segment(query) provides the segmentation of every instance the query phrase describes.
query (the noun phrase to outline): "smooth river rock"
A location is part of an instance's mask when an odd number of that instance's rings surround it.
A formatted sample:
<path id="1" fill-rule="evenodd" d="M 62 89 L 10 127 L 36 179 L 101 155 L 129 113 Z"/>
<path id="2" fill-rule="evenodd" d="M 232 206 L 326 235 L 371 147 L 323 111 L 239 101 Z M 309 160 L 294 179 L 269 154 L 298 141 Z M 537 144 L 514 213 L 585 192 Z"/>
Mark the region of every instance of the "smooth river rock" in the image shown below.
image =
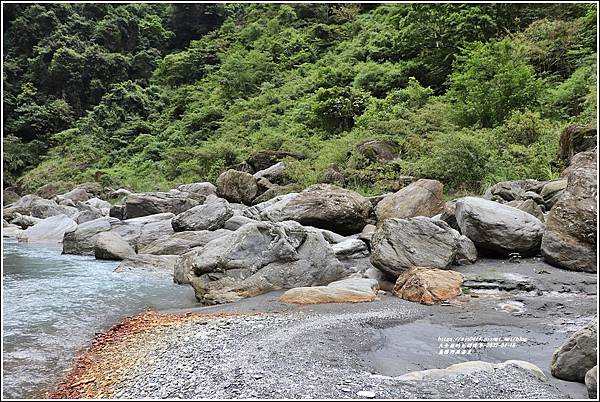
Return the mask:
<path id="1" fill-rule="evenodd" d="M 56 215 L 42 220 L 18 234 L 18 240 L 30 243 L 62 243 L 65 233 L 74 231 L 77 227 L 77 223 L 66 215 L 62 214 L 60 215 Z"/>
<path id="2" fill-rule="evenodd" d="M 586 373 L 596 365 L 597 359 L 598 327 L 598 321 L 596 317 L 588 325 L 572 335 L 569 339 L 554 352 L 551 363 L 551 374 L 555 377 L 565 380 L 570 381 L 584 382 Z"/>
<path id="3" fill-rule="evenodd" d="M 529 256 L 536 255 L 539 251 L 545 224 L 530 214 L 519 209 L 496 202 L 474 197 L 466 197 L 458 200 L 456 204 L 456 219 L 462 234 L 471 239 L 477 248 L 494 254 L 507 255 L 518 252 L 521 256 Z"/>
<path id="4" fill-rule="evenodd" d="M 171 222 L 174 232 L 188 231 L 213 230 L 222 228 L 227 220 L 233 216 L 233 210 L 225 199 L 219 198 L 209 200 L 204 204 L 193 207 L 173 218 Z"/>
<path id="5" fill-rule="evenodd" d="M 95 241 L 94 248 L 94 254 L 96 259 L 109 260 L 116 260 L 118 261 L 123 260 L 135 254 L 135 251 L 131 245 L 120 236 L 114 232 L 107 231 L 98 234 Z"/>
<path id="6" fill-rule="evenodd" d="M 216 190 L 217 190 L 216 186 L 209 182 L 200 182 L 196 183 L 192 183 L 179 185 L 177 189 L 183 192 L 193 193 L 202 195 L 207 197 L 211 195 L 216 195 Z"/>
<path id="7" fill-rule="evenodd" d="M 412 381 L 435 380 L 481 371 L 492 372 L 502 369 L 509 365 L 517 366 L 532 373 L 541 380 L 546 381 L 546 377 L 541 369 L 535 365 L 529 362 L 518 360 L 508 360 L 501 363 L 493 363 L 482 361 L 470 361 L 454 364 L 442 369 L 432 369 L 412 372 L 396 377 L 397 380 L 404 381 Z"/>
<path id="8" fill-rule="evenodd" d="M 198 194 L 192 196 L 190 193 L 182 192 L 175 190 L 167 192 L 134 193 L 127 196 L 124 201 L 123 219 L 129 219 L 162 213 L 168 213 L 179 214 L 191 208 L 204 202 L 205 197 Z"/>
<path id="9" fill-rule="evenodd" d="M 469 243 L 470 240 L 462 236 L 443 221 L 436 219 L 424 217 L 416 217 L 407 219 L 401 219 L 393 218 L 385 220 L 377 229 L 371 238 L 371 263 L 376 267 L 396 278 L 403 272 L 415 266 L 444 269 L 449 267 L 459 259 L 474 259 L 477 255 L 472 255 L 474 248 L 460 243 Z"/>
<path id="10" fill-rule="evenodd" d="M 294 220 L 304 225 L 325 229 L 344 235 L 359 233 L 367 223 L 371 206 L 368 199 L 353 191 L 329 184 L 318 184 L 309 187 L 300 193 L 293 193 L 278 197 L 272 201 L 250 207 L 245 215 L 253 219 L 259 219 L 277 222 L 288 220 Z"/>
<path id="11" fill-rule="evenodd" d="M 442 212 L 444 207 L 443 192 L 443 184 L 436 180 L 420 179 L 395 193 L 387 196 L 376 205 L 376 213 L 378 222 L 382 222 L 386 219 L 393 218 L 409 218 L 419 216 L 431 217 Z"/>
<path id="12" fill-rule="evenodd" d="M 308 230 L 296 222 L 289 221 L 279 223 L 261 222 L 249 223 L 228 235 L 216 239 L 181 256 L 176 264 L 175 279 L 178 283 L 190 283 L 194 288 L 197 299 L 206 304 L 229 302 L 244 297 L 248 297 L 274 290 L 305 286 L 325 285 L 349 275 L 349 273 L 337 259 L 329 244 L 318 231 Z"/>
<path id="13" fill-rule="evenodd" d="M 362 278 L 350 278 L 333 282 L 326 286 L 302 287 L 291 289 L 287 291 L 280 297 L 280 301 L 291 304 L 309 304 L 332 303 L 345 303 L 368 302 L 375 300 L 377 296 L 377 292 L 379 288 L 378 281 L 374 279 Z"/>
<path id="14" fill-rule="evenodd" d="M 598 387 L 597 382 L 597 365 L 592 368 L 592 369 L 588 370 L 585 376 L 585 384 L 586 386 L 588 391 L 588 395 L 590 399 L 597 399 L 597 391 Z"/>
<path id="15" fill-rule="evenodd" d="M 110 230 L 114 226 L 121 223 L 118 219 L 110 217 L 103 217 L 91 221 L 85 222 L 77 226 L 75 230 L 67 233 L 65 233 L 63 243 L 63 254 L 93 255 L 96 237 L 99 233 Z"/>

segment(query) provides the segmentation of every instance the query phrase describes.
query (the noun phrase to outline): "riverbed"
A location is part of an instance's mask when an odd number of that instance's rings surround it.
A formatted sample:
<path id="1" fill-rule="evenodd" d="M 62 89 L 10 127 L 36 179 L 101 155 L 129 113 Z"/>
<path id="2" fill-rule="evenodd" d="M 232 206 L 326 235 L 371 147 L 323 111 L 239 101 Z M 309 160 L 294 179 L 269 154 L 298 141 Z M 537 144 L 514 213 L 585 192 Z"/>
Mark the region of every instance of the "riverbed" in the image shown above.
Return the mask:
<path id="1" fill-rule="evenodd" d="M 224 319 L 215 325 L 192 320 L 179 326 L 165 326 L 129 339 L 133 343 L 126 346 L 118 340 L 106 347 L 110 353 L 102 357 L 109 370 L 97 373 L 99 381 L 109 375 L 113 387 L 103 397 L 231 398 L 248 397 L 351 397 L 362 391 L 374 392 L 381 398 L 429 398 L 431 392 L 442 397 L 445 385 L 427 383 L 425 387 L 399 389 L 395 377 L 414 370 L 441 368 L 465 360 L 482 360 L 495 363 L 510 359 L 527 360 L 539 366 L 550 382 L 543 386 L 532 380 L 524 383 L 520 372 L 508 373 L 509 378 L 473 378 L 482 384 L 474 389 L 464 389 L 465 395 L 484 397 L 495 396 L 499 386 L 506 395 L 546 398 L 560 396 L 586 398 L 585 385 L 561 381 L 549 374 L 551 354 L 574 332 L 582 327 L 597 313 L 596 275 L 558 270 L 533 257 L 516 264 L 503 261 L 482 259 L 472 266 L 455 268 L 467 276 L 475 290 L 450 305 L 424 306 L 387 295 L 372 303 L 293 306 L 279 302 L 280 291 L 224 305 L 199 307 L 190 287 L 178 286 L 167 279 L 130 272 L 114 273 L 117 263 L 98 261 L 91 257 L 61 255 L 60 248 L 35 247 L 4 241 L 3 317 L 4 321 L 4 397 L 35 397 L 54 387 L 73 363 L 73 357 L 90 345 L 91 338 L 129 316 L 150 308 L 164 313 L 241 314 L 242 318 Z M 440 338 L 452 338 L 461 336 L 499 336 L 520 338 L 514 345 L 493 349 L 477 349 L 473 355 L 440 355 Z M 516 291 L 510 292 L 487 292 L 488 284 L 497 282 Z M 252 318 L 256 313 L 274 315 L 270 318 Z M 199 344 L 191 341 L 197 337 L 203 338 Z"/>
<path id="2" fill-rule="evenodd" d="M 134 272 L 113 272 L 118 263 L 96 260 L 92 257 L 61 255 L 61 247 L 32 246 L 5 239 L 3 243 L 3 267 L 2 302 L 3 332 L 3 398 L 34 398 L 53 386 L 69 367 L 75 355 L 89 345 L 95 334 L 103 331 L 128 316 L 150 309 L 186 308 L 197 305 L 191 288 L 177 285 L 168 279 L 139 274 Z"/>

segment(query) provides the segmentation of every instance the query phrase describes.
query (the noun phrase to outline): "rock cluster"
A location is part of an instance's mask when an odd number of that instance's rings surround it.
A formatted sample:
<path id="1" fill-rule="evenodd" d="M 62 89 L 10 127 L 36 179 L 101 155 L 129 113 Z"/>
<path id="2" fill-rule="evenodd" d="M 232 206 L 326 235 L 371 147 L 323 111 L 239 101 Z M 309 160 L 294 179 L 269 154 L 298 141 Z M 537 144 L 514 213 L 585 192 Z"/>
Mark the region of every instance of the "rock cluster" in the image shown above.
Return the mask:
<path id="1" fill-rule="evenodd" d="M 49 196 L 26 195 L 5 206 L 3 213 L 3 234 L 23 241 L 62 243 L 64 253 L 90 255 L 100 259 L 123 260 L 120 270 L 140 268 L 161 271 L 170 270 L 176 282 L 193 286 L 198 300 L 208 304 L 227 302 L 273 290 L 299 288 L 288 293 L 283 299 L 295 303 L 315 301 L 356 301 L 374 298 L 373 281 L 403 298 L 422 303 L 435 303 L 451 299 L 461 293 L 462 275 L 450 270 L 454 266 L 475 263 L 479 254 L 503 258 L 541 254 L 548 262 L 566 269 L 596 272 L 596 149 L 568 156 L 570 163 L 560 180 L 545 182 L 526 180 L 499 183 L 489 188 L 482 197 L 465 197 L 444 203 L 442 184 L 436 180 L 422 179 L 413 181 L 394 193 L 368 198 L 333 184 L 317 184 L 298 192 L 281 191 L 290 186 L 285 160 L 301 156 L 285 153 L 256 153 L 236 170 L 230 169 L 221 174 L 215 184 L 204 182 L 182 184 L 169 191 L 137 193 L 124 189 L 104 189 L 96 183 L 84 183 L 63 194 L 56 194 L 61 185 L 45 186 L 38 194 Z M 391 144 L 366 142 L 359 145 L 360 151 L 376 159 L 387 160 L 392 157 Z"/>

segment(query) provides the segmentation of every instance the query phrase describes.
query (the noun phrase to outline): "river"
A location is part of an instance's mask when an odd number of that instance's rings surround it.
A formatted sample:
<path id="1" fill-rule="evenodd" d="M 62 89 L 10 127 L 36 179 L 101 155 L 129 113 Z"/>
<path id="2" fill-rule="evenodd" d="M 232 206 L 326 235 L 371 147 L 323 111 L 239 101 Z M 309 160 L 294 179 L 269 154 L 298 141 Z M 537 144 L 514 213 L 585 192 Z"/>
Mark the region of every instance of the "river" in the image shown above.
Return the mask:
<path id="1" fill-rule="evenodd" d="M 148 308 L 159 310 L 190 307 L 196 305 L 192 288 L 174 284 L 171 280 L 132 272 L 114 273 L 117 262 L 99 261 L 92 257 L 61 255 L 61 248 L 32 246 L 4 239 L 3 245 L 2 317 L 3 321 L 3 398 L 35 398 L 54 384 L 69 367 L 76 353 L 89 345 L 95 334 L 103 331 L 124 318 Z"/>

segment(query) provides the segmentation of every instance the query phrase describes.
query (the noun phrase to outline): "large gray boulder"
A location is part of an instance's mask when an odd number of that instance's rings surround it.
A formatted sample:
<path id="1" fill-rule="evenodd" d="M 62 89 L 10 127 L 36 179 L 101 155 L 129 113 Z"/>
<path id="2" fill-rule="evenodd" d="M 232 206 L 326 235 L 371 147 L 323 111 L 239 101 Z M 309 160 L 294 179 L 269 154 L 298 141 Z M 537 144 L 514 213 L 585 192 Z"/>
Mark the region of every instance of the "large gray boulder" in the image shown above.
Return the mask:
<path id="1" fill-rule="evenodd" d="M 74 188 L 77 189 L 82 189 L 86 191 L 89 195 L 93 197 L 97 197 L 101 195 L 104 191 L 103 187 L 100 183 L 96 182 L 86 182 L 79 184 Z"/>
<path id="2" fill-rule="evenodd" d="M 308 230 L 296 222 L 288 221 L 279 223 L 261 222 L 249 223 L 228 235 L 216 239 L 181 256 L 175 267 L 175 281 L 179 283 L 190 283 L 194 288 L 197 299 L 204 303 L 209 304 L 228 302 L 274 290 L 305 286 L 325 285 L 349 275 L 336 258 L 332 249 L 319 232 Z"/>
<path id="3" fill-rule="evenodd" d="M 79 224 L 80 224 L 100 218 L 108 215 L 104 214 L 101 210 L 96 208 L 90 207 L 90 209 L 83 210 L 76 213 L 72 218 Z"/>
<path id="4" fill-rule="evenodd" d="M 158 255 L 138 254 L 134 254 L 123 260 L 120 263 L 115 270 L 115 272 L 141 272 L 172 279 L 178 255 Z"/>
<path id="5" fill-rule="evenodd" d="M 371 224 L 367 224 L 363 229 L 360 234 L 359 233 L 358 239 L 363 241 L 364 242 L 370 247 L 372 237 L 375 232 L 377 228 L 376 226 Z"/>
<path id="6" fill-rule="evenodd" d="M 176 216 L 171 222 L 174 231 L 178 232 L 185 231 L 214 230 L 222 228 L 226 221 L 233 216 L 233 211 L 226 200 L 221 198 L 217 198 L 211 200 L 204 204 L 196 206 Z"/>
<path id="7" fill-rule="evenodd" d="M 367 245 L 364 241 L 357 239 L 347 239 L 341 242 L 336 243 L 331 246 L 335 254 L 338 259 L 354 259 L 361 258 L 369 256 L 369 251 Z"/>
<path id="8" fill-rule="evenodd" d="M 252 201 L 258 194 L 258 187 L 256 178 L 248 173 L 229 169 L 221 174 L 217 179 L 216 183 L 217 189 L 217 195 L 226 199 L 231 202 L 250 205 Z"/>
<path id="9" fill-rule="evenodd" d="M 110 210 L 112 206 L 110 202 L 101 199 L 96 197 L 94 197 L 90 199 L 82 203 L 82 204 L 93 208 L 100 211 L 101 212 L 103 216 L 108 216 Z"/>
<path id="10" fill-rule="evenodd" d="M 63 240 L 63 254 L 92 255 L 94 254 L 94 250 L 96 235 L 102 232 L 108 231 L 115 226 L 122 224 L 118 219 L 109 217 L 104 217 L 79 224 L 74 231 L 66 233 Z"/>
<path id="11" fill-rule="evenodd" d="M 171 221 L 174 216 L 172 213 L 161 213 L 122 221 L 120 225 L 116 225 L 111 230 L 123 237 L 136 251 L 146 246 L 163 237 L 174 233 L 172 228 Z"/>
<path id="12" fill-rule="evenodd" d="M 112 205 L 109 212 L 109 216 L 112 217 L 122 220 L 124 219 L 125 210 L 125 206 L 123 205 Z"/>
<path id="13" fill-rule="evenodd" d="M 122 237 L 115 233 L 109 231 L 105 232 L 99 233 L 96 239 L 94 247 L 94 254 L 96 259 L 111 260 L 115 260 L 119 261 L 135 255 L 135 251 L 128 242 L 123 239 Z"/>
<path id="14" fill-rule="evenodd" d="M 28 194 L 21 197 L 16 201 L 11 204 L 10 203 L 10 207 L 26 209 L 31 209 L 31 207 L 37 203 L 46 203 L 51 200 L 47 200 L 39 196 L 31 194 Z"/>
<path id="15" fill-rule="evenodd" d="M 457 252 L 455 257 L 454 264 L 459 265 L 467 265 L 475 263 L 478 257 L 477 250 L 473 242 L 467 237 L 463 235 L 458 236 L 457 248 Z"/>
<path id="16" fill-rule="evenodd" d="M 492 201 L 474 197 L 466 197 L 458 200 L 456 204 L 456 219 L 462 234 L 470 238 L 479 250 L 484 250 L 491 253 L 501 255 L 508 255 L 512 253 L 518 253 L 523 256 L 532 256 L 538 253 L 541 242 L 544 225 L 541 221 L 530 214 L 519 209 Z"/>
<path id="17" fill-rule="evenodd" d="M 204 202 L 205 197 L 198 194 L 192 194 L 175 190 L 168 192 L 136 193 L 128 195 L 125 199 L 124 204 L 123 219 L 129 219 L 164 213 L 168 213 L 179 214 L 191 208 Z"/>
<path id="18" fill-rule="evenodd" d="M 567 177 L 568 183 L 566 188 L 558 200 L 554 205 L 546 218 L 546 225 L 541 246 L 542 255 L 548 263 L 563 268 L 576 271 L 597 272 L 597 256 L 596 252 L 597 238 L 597 154 L 595 150 L 575 155 L 572 159 L 572 163 L 569 167 Z"/>
<path id="19" fill-rule="evenodd" d="M 417 216 L 421 216 L 432 217 L 442 212 L 444 207 L 443 192 L 443 186 L 438 180 L 421 179 L 413 183 L 390 195 L 379 201 L 375 210 L 378 222 L 382 222 L 386 219 L 393 218 L 409 218 Z"/>
<path id="20" fill-rule="evenodd" d="M 566 188 L 568 183 L 567 179 L 563 178 L 547 182 L 542 188 L 539 195 L 543 198 L 546 210 L 550 210 L 558 200 Z"/>
<path id="21" fill-rule="evenodd" d="M 598 321 L 596 317 L 585 327 L 574 334 L 562 345 L 553 353 L 551 364 L 551 374 L 555 377 L 565 380 L 570 381 L 584 382 L 586 373 L 596 365 L 597 359 L 598 327 Z"/>
<path id="22" fill-rule="evenodd" d="M 545 219 L 544 214 L 541 206 L 532 199 L 528 199 L 524 200 L 517 200 L 506 203 L 506 205 L 519 209 L 530 214 L 538 219 L 543 223 Z"/>
<path id="23" fill-rule="evenodd" d="M 356 149 L 361 155 L 374 162 L 386 162 L 395 159 L 399 154 L 400 146 L 393 142 L 385 140 L 366 140 L 356 145 Z"/>
<path id="24" fill-rule="evenodd" d="M 2 194 L 2 201 L 4 206 L 7 205 L 11 204 L 19 200 L 21 198 L 20 197 L 16 192 L 9 189 L 3 189 Z"/>
<path id="25" fill-rule="evenodd" d="M 371 255 L 370 260 L 373 265 L 395 278 L 408 269 L 415 267 L 425 267 L 445 269 L 465 258 L 464 254 L 466 249 L 472 252 L 473 248 L 462 244 L 470 241 L 463 236 L 443 221 L 436 219 L 424 217 L 416 217 L 407 219 L 390 218 L 382 222 L 371 238 Z M 474 257 L 470 255 L 470 260 Z"/>
<path id="26" fill-rule="evenodd" d="M 179 185 L 177 188 L 179 191 L 198 194 L 207 197 L 211 195 L 216 195 L 216 186 L 209 182 L 199 182 L 197 183 L 192 183 Z"/>
<path id="27" fill-rule="evenodd" d="M 285 220 L 286 214 L 285 212 L 287 204 L 300 193 L 287 193 L 289 194 L 280 195 L 263 202 L 254 205 L 246 208 L 242 211 L 242 215 L 253 220 L 262 220 L 274 222 L 277 222 Z"/>
<path id="28" fill-rule="evenodd" d="M 19 227 L 20 226 L 14 224 L 10 224 L 3 220 L 2 237 L 7 238 L 18 238 L 24 230 Z"/>
<path id="29" fill-rule="evenodd" d="M 83 202 L 88 200 L 93 197 L 93 194 L 88 193 L 88 191 L 84 188 L 80 187 L 77 187 L 72 190 L 66 193 L 59 196 L 57 197 L 60 199 L 69 199 L 75 202 Z"/>
<path id="30" fill-rule="evenodd" d="M 171 235 L 166 235 L 143 247 L 137 251 L 141 254 L 166 255 L 180 255 L 185 253 L 196 247 L 203 246 L 213 240 L 231 233 L 231 230 L 220 229 L 216 230 L 188 231 L 174 233 Z"/>
<path id="31" fill-rule="evenodd" d="M 456 206 L 456 199 L 454 199 L 445 203 L 442 211 L 439 218 L 447 223 L 452 228 L 460 232 L 460 229 L 456 220 L 456 216 L 455 212 Z"/>
<path id="32" fill-rule="evenodd" d="M 47 206 L 53 207 L 57 206 L 56 202 L 42 198 L 36 195 L 29 194 L 20 198 L 15 202 L 3 208 L 3 218 L 10 222 L 16 215 L 14 214 L 28 215 L 32 216 L 32 209 L 36 207 Z M 45 218 L 49 216 L 36 216 L 39 218 Z"/>
<path id="33" fill-rule="evenodd" d="M 17 237 L 19 241 L 22 241 L 30 243 L 61 243 L 65 234 L 73 231 L 77 228 L 77 224 L 69 217 L 63 214 L 61 215 L 57 215 L 41 220 L 36 224 L 19 233 Z"/>
<path id="34" fill-rule="evenodd" d="M 299 193 L 291 193 L 252 207 L 247 210 L 244 215 L 253 219 L 258 219 L 279 222 L 287 220 L 293 220 L 305 225 L 329 230 L 344 235 L 359 233 L 366 224 L 371 206 L 368 199 L 353 191 L 327 184 L 318 184 L 310 187 Z"/>

